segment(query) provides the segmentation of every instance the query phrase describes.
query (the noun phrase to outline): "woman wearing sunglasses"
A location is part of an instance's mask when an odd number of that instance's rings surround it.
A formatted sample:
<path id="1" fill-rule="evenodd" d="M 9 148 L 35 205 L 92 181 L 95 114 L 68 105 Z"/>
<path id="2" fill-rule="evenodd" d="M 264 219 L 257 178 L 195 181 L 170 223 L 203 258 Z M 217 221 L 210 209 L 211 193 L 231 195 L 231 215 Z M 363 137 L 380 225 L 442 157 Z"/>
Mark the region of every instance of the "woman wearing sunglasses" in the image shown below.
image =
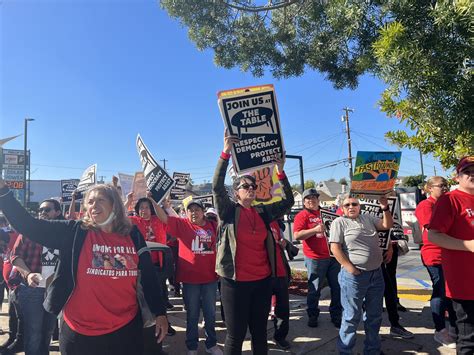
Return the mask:
<path id="1" fill-rule="evenodd" d="M 422 231 L 423 245 L 421 251 L 421 258 L 430 276 L 432 283 L 432 294 L 430 304 L 433 320 L 435 327 L 434 340 L 439 343 L 449 348 L 456 348 L 456 343 L 452 336 L 456 337 L 456 315 L 450 299 L 446 298 L 445 283 L 441 259 L 441 247 L 429 241 L 427 227 L 429 224 L 433 211 L 434 206 L 439 197 L 440 197 L 449 191 L 448 183 L 445 178 L 439 176 L 435 176 L 428 179 L 424 187 L 424 191 L 429 195 L 428 198 L 420 202 L 417 207 L 415 213 Z M 449 315 L 450 331 L 445 327 L 445 313 L 447 309 Z"/>
<path id="2" fill-rule="evenodd" d="M 254 177 L 247 175 L 240 176 L 233 182 L 233 190 L 236 202 L 231 201 L 224 185 L 225 176 L 229 163 L 232 144 L 238 143 L 240 139 L 229 135 L 226 129 L 224 136 L 224 148 L 217 165 L 213 181 L 213 191 L 216 208 L 221 221 L 218 236 L 216 262 L 216 272 L 220 277 L 221 283 L 222 301 L 226 317 L 227 331 L 224 354 L 241 354 L 243 342 L 248 328 L 250 329 L 253 354 L 268 354 L 267 335 L 267 318 L 270 310 L 272 289 L 271 277 L 276 275 L 276 265 L 275 242 L 269 225 L 273 221 L 281 217 L 289 211 L 294 202 L 292 191 L 287 178 L 283 170 L 284 158 L 279 157 L 275 158 L 279 180 L 282 184 L 285 197 L 282 201 L 263 206 L 252 207 L 256 194 L 257 185 Z"/>
<path id="3" fill-rule="evenodd" d="M 379 334 L 382 318 L 382 313 L 384 289 L 384 281 L 381 266 L 383 261 L 388 262 L 391 257 L 390 253 L 386 254 L 385 261 L 379 243 L 378 231 L 390 229 L 393 224 L 393 219 L 389 209 L 387 197 L 381 197 L 379 201 L 383 214 L 383 219 L 367 214 L 361 214 L 359 199 L 348 196 L 343 201 L 343 216 L 337 218 L 332 222 L 330 230 L 330 246 L 333 254 L 342 267 L 338 277 L 341 290 L 341 301 L 343 308 L 342 322 L 337 343 L 338 351 L 342 354 L 351 354 L 356 342 L 356 332 L 363 313 L 363 305 L 365 305 L 365 312 L 364 323 L 366 335 L 364 354 L 380 354 L 381 343 Z"/>
<path id="4" fill-rule="evenodd" d="M 121 198 L 115 187 L 108 185 L 95 185 L 88 190 L 84 199 L 85 214 L 82 220 L 74 221 L 54 221 L 35 219 L 20 205 L 6 185 L 0 177 L 0 208 L 16 230 L 39 244 L 59 250 L 60 260 L 57 266 L 53 280 L 49 286 L 44 306 L 47 311 L 57 315 L 62 312 L 62 320 L 60 330 L 60 350 L 62 355 L 105 354 L 141 355 L 143 351 L 143 323 L 137 297 L 137 284 L 140 280 L 145 298 L 152 313 L 156 315 L 156 334 L 160 343 L 167 333 L 168 325 L 164 303 L 149 254 L 143 237 L 127 218 Z"/>

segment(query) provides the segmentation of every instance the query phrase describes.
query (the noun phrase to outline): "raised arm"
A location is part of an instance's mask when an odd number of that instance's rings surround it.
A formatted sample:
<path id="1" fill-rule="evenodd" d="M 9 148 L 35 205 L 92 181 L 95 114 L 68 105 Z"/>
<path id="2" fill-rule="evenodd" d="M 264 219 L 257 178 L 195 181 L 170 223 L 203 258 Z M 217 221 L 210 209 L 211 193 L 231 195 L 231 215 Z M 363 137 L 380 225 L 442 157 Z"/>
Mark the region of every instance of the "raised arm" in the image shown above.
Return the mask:
<path id="1" fill-rule="evenodd" d="M 14 229 L 21 234 L 38 243 L 45 246 L 57 249 L 61 249 L 65 239 L 74 237 L 73 226 L 78 222 L 70 221 L 50 221 L 37 219 L 30 215 L 25 209 L 14 197 L 12 193 L 5 184 L 5 183 L 0 177 L 0 207 Z"/>
<path id="2" fill-rule="evenodd" d="M 222 153 L 218 161 L 214 175 L 212 187 L 217 212 L 221 220 L 224 220 L 230 211 L 232 211 L 234 207 L 234 203 L 230 199 L 228 195 L 227 191 L 225 187 L 225 178 L 227 170 L 229 163 L 231 148 L 233 144 L 238 142 L 238 138 L 234 136 L 229 135 L 227 128 L 224 133 L 224 145 Z"/>
<path id="3" fill-rule="evenodd" d="M 160 205 L 156 203 L 157 202 L 153 199 L 152 194 L 149 190 L 147 193 L 148 200 L 149 198 L 152 203 L 157 216 L 160 220 L 162 222 L 165 224 L 167 224 L 168 219 L 168 215 L 166 213 Z"/>
<path id="4" fill-rule="evenodd" d="M 378 230 L 387 230 L 393 227 L 393 218 L 391 213 L 390 212 L 388 204 L 388 200 L 385 196 L 381 196 L 383 197 L 380 197 L 379 202 L 381 208 L 383 212 L 383 219 L 378 222 L 376 226 L 377 231 Z"/>

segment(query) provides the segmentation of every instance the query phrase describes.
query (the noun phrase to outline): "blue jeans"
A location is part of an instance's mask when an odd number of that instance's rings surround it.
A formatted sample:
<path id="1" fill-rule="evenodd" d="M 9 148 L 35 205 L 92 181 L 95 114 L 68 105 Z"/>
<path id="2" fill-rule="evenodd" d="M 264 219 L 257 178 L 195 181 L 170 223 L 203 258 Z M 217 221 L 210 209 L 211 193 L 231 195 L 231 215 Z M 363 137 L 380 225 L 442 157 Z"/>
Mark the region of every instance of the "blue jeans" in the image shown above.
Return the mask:
<path id="1" fill-rule="evenodd" d="M 183 283 L 183 297 L 186 308 L 186 345 L 189 350 L 197 350 L 199 338 L 198 329 L 198 325 L 201 307 L 202 307 L 205 324 L 205 330 L 206 336 L 205 345 L 208 350 L 217 344 L 215 325 L 216 299 L 217 285 L 217 281 L 214 282 L 205 284 L 195 284 Z"/>
<path id="2" fill-rule="evenodd" d="M 356 342 L 356 333 L 364 307 L 364 326 L 366 338 L 364 344 L 364 354 L 380 354 L 381 342 L 379 336 L 379 332 L 382 320 L 382 315 L 384 288 L 384 279 L 380 268 L 372 271 L 362 271 L 360 275 L 353 275 L 342 268 L 339 274 L 339 281 L 341 288 L 341 300 L 343 308 L 343 314 L 337 347 L 341 354 L 352 354 L 352 350 Z"/>
<path id="3" fill-rule="evenodd" d="M 45 311 L 43 305 L 45 294 L 45 288 L 37 288 L 20 285 L 16 290 L 24 327 L 24 346 L 26 355 L 45 355 L 49 354 L 49 346 L 58 318 L 54 315 Z"/>
<path id="4" fill-rule="evenodd" d="M 441 265 L 433 265 L 431 266 L 425 265 L 432 281 L 432 295 L 430 301 L 430 305 L 432 316 L 436 331 L 440 331 L 445 328 L 445 312 L 447 309 L 449 316 L 449 322 L 452 327 L 456 327 L 456 315 L 450 298 L 446 298 L 444 277 L 443 270 Z"/>
<path id="5" fill-rule="evenodd" d="M 312 259 L 305 256 L 305 265 L 307 269 L 308 277 L 307 311 L 309 317 L 318 317 L 320 312 L 318 305 L 324 279 L 327 278 L 331 293 L 331 301 L 329 309 L 332 321 L 340 321 L 342 310 L 340 292 L 340 286 L 338 282 L 338 276 L 340 269 L 340 265 L 335 258 L 323 259 Z"/>

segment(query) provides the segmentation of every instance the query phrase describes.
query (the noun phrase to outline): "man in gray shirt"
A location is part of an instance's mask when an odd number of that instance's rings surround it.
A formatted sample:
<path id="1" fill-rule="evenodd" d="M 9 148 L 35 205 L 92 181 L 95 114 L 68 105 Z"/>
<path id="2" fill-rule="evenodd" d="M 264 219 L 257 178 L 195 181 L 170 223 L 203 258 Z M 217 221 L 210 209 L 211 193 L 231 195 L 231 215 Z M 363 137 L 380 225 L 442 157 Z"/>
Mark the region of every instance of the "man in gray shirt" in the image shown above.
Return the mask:
<path id="1" fill-rule="evenodd" d="M 379 201 L 383 212 L 383 219 L 360 214 L 360 204 L 358 199 L 348 196 L 343 201 L 342 207 L 344 215 L 335 219 L 331 225 L 330 234 L 331 251 L 342 267 L 339 276 L 339 282 L 341 289 L 341 301 L 343 308 L 343 313 L 337 348 L 341 354 L 351 354 L 356 341 L 356 331 L 361 318 L 364 304 L 365 304 L 365 320 L 364 325 L 366 336 L 364 354 L 379 354 L 381 346 L 379 331 L 382 319 L 382 314 L 384 287 L 383 275 L 380 267 L 383 261 L 383 255 L 381 250 L 377 231 L 390 229 L 393 224 L 392 216 L 389 210 L 387 197 L 381 197 Z M 391 254 L 387 253 L 386 259 L 390 258 Z"/>

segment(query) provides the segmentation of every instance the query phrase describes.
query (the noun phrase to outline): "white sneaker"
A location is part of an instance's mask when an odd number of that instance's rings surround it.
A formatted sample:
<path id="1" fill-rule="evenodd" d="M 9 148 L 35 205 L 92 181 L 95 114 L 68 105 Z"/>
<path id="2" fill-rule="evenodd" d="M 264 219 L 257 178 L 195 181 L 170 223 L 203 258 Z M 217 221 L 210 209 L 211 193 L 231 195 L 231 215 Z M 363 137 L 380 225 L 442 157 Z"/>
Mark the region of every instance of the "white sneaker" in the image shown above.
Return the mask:
<path id="1" fill-rule="evenodd" d="M 435 331 L 434 336 L 434 340 L 439 343 L 446 347 L 451 349 L 455 349 L 456 347 L 456 343 L 454 339 L 452 339 L 448 332 L 449 331 L 445 328 L 440 331 Z"/>
<path id="2" fill-rule="evenodd" d="M 223 355 L 223 353 L 221 349 L 216 345 L 208 349 L 206 349 L 206 352 L 211 354 L 214 355 Z"/>

